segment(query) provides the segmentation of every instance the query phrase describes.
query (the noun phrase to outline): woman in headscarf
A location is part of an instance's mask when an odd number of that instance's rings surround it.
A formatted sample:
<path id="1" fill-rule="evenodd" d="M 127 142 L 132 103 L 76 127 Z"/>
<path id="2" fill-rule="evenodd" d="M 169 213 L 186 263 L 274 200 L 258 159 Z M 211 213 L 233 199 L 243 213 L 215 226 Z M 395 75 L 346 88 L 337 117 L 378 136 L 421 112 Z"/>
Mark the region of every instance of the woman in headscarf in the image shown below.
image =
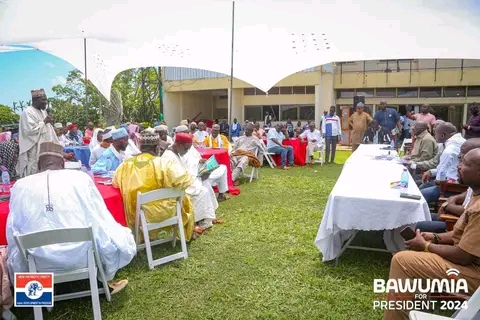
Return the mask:
<path id="1" fill-rule="evenodd" d="M 89 147 L 90 151 L 94 151 L 92 150 L 103 141 L 103 129 L 97 128 L 96 128 L 93 133 L 92 138 L 90 142 Z"/>
<path id="2" fill-rule="evenodd" d="M 11 140 L 11 132 L 7 132 L 0 133 L 0 166 L 7 168 L 9 174 L 11 179 L 15 178 L 17 176 L 16 167 L 19 155 L 19 149 L 18 140 Z"/>

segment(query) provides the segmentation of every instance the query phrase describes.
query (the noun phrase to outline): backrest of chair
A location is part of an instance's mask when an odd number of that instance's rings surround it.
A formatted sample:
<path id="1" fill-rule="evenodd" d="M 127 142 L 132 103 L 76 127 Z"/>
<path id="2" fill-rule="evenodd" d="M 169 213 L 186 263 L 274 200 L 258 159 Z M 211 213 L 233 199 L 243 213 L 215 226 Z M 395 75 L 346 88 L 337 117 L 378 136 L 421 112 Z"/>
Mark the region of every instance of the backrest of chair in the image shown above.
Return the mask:
<path id="1" fill-rule="evenodd" d="M 55 244 L 70 243 L 85 242 L 89 241 L 95 244 L 92 228 L 91 226 L 84 228 L 70 228 L 49 230 L 25 234 L 21 235 L 18 231 L 13 234 L 18 247 L 27 262 L 27 250 L 50 245 Z"/>
<path id="2" fill-rule="evenodd" d="M 183 196 L 184 192 L 181 190 L 170 188 L 161 188 L 163 189 L 158 189 L 148 192 L 144 193 L 138 192 L 137 195 L 137 212 L 140 212 L 141 206 L 147 204 L 151 202 L 160 200 L 165 199 L 170 199 L 175 198 L 180 201 Z"/>
<path id="3" fill-rule="evenodd" d="M 480 313 L 480 286 L 467 301 L 468 305 L 468 308 L 460 310 L 455 316 L 454 319 L 479 319 L 475 317 L 475 316 Z"/>

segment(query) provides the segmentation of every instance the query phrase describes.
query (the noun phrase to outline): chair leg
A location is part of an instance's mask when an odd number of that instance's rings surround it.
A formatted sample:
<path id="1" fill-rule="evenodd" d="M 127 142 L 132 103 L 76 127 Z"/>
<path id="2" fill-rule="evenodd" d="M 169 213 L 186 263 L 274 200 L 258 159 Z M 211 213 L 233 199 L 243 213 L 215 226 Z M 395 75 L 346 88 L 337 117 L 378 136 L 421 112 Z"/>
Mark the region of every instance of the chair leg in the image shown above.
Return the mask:
<path id="1" fill-rule="evenodd" d="M 90 248 L 88 252 L 88 261 L 89 277 L 91 297 L 92 301 L 93 317 L 94 320 L 102 320 L 101 312 L 101 308 L 100 303 L 98 286 L 97 279 L 97 270 L 92 248 Z"/>
<path id="2" fill-rule="evenodd" d="M 187 249 L 186 240 L 184 229 L 184 227 L 181 210 L 181 203 L 177 201 L 177 222 L 178 230 L 180 237 L 181 247 L 182 251 L 184 254 L 184 259 L 188 259 L 188 253 Z"/>
<path id="3" fill-rule="evenodd" d="M 150 269 L 154 269 L 153 260 L 152 250 L 150 241 L 149 236 L 149 234 L 145 217 L 142 212 L 140 217 L 142 226 L 141 226 L 144 238 L 146 252 L 148 263 Z"/>

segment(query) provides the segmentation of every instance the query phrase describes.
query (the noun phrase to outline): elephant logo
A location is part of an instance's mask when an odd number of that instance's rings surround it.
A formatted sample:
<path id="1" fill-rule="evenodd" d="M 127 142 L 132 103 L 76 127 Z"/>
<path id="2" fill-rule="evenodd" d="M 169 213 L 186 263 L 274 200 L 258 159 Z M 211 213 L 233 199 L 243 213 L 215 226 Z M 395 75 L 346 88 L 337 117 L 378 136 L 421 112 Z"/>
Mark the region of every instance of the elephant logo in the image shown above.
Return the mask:
<path id="1" fill-rule="evenodd" d="M 38 281 L 32 281 L 27 284 L 27 292 L 28 292 L 27 296 L 32 299 L 38 299 L 42 294 L 43 287 L 42 286 Z"/>

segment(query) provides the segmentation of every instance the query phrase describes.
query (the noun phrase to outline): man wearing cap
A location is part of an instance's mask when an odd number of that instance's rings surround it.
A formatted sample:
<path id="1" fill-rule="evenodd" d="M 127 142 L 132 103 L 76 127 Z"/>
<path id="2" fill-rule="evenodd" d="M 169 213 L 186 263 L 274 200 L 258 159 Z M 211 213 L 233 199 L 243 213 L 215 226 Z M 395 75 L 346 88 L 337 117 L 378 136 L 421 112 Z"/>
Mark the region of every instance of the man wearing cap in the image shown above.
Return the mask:
<path id="1" fill-rule="evenodd" d="M 175 137 L 175 142 L 168 151 L 167 149 L 161 157 L 170 162 L 180 164 L 192 178 L 192 184 L 184 191 L 191 197 L 194 209 L 195 221 L 198 225 L 199 229 L 197 228 L 196 233 L 201 233 L 206 229 L 210 228 L 215 223 L 222 223 L 218 219 L 217 221 L 215 212 L 218 207 L 218 202 L 216 198 L 210 182 L 208 181 L 209 175 L 198 176 L 199 163 L 203 161 L 199 153 L 192 147 L 193 139 L 192 135 L 187 133 L 178 132 Z M 191 149 L 195 151 L 189 156 Z"/>
<path id="2" fill-rule="evenodd" d="M 353 130 L 352 138 L 351 136 L 352 151 L 355 151 L 362 142 L 364 135 L 368 128 L 368 126 L 373 119 L 368 113 L 364 112 L 364 104 L 360 101 L 356 106 L 356 112 L 351 115 L 349 119 L 349 124 Z"/>
<path id="3" fill-rule="evenodd" d="M 166 142 L 171 145 L 175 142 L 174 141 L 168 134 L 168 127 L 165 125 L 159 125 L 154 128 L 156 133 L 160 136 L 160 139 Z"/>
<path id="4" fill-rule="evenodd" d="M 19 130 L 19 158 L 17 171 L 21 178 L 36 173 L 38 168 L 38 147 L 41 142 L 53 142 L 60 144 L 52 124 L 53 118 L 46 113 L 47 101 L 47 97 L 43 89 L 31 90 L 32 98 L 32 106 L 28 106 L 22 113 L 20 117 Z"/>
<path id="5" fill-rule="evenodd" d="M 124 204 L 127 223 L 132 231 L 135 227 L 136 207 L 137 193 L 140 192 L 144 193 L 163 188 L 171 188 L 185 191 L 192 183 L 191 177 L 177 161 L 169 161 L 168 159 L 158 157 L 159 135 L 143 129 L 140 135 L 140 148 L 141 154 L 135 156 L 123 162 L 117 169 L 113 181 L 113 186 L 120 189 L 122 194 Z M 166 199 L 159 201 L 155 201 L 142 207 L 148 223 L 156 223 L 161 222 L 172 217 L 176 214 L 176 199 Z M 182 215 L 186 237 L 187 241 L 191 238 L 194 225 L 194 221 L 193 206 L 190 197 L 184 196 L 182 204 Z M 149 234 L 152 238 L 156 234 Z"/>
<path id="6" fill-rule="evenodd" d="M 10 212 L 8 216 L 6 231 L 8 242 L 8 267 L 11 277 L 16 272 L 28 272 L 27 264 L 14 239 L 14 233 L 24 234 L 55 229 L 74 228 L 85 228 L 91 226 L 105 274 L 108 281 L 113 279 L 117 270 L 129 264 L 136 253 L 136 245 L 131 231 L 114 220 L 97 188 L 91 178 L 82 172 L 75 170 L 64 170 L 63 149 L 61 145 L 50 142 L 44 142 L 39 145 L 38 162 L 38 173 L 18 180 L 11 190 L 10 205 Z M 57 272 L 68 271 L 85 267 L 87 263 L 87 250 L 91 244 L 83 243 L 74 244 L 68 243 L 46 246 L 29 250 L 30 254 L 34 255 L 38 268 L 47 272 Z"/>
<path id="7" fill-rule="evenodd" d="M 72 144 L 72 141 L 69 140 L 64 133 L 64 128 L 62 124 L 63 123 L 55 123 L 54 126 L 55 132 L 59 141 L 62 146 L 63 148 Z"/>
<path id="8" fill-rule="evenodd" d="M 69 132 L 68 133 L 68 139 L 77 145 L 83 145 L 83 136 L 78 129 L 78 128 L 77 124 L 70 124 L 67 128 Z"/>
<path id="9" fill-rule="evenodd" d="M 112 142 L 113 142 L 111 129 L 105 129 L 105 130 L 102 135 L 102 142 L 94 147 L 91 152 L 89 162 L 90 167 L 92 167 L 109 147 L 111 146 Z"/>
<path id="10" fill-rule="evenodd" d="M 112 143 L 108 149 L 106 149 L 91 169 L 94 174 L 105 174 L 112 171 L 115 171 L 125 158 L 125 151 L 128 145 L 128 133 L 124 128 L 120 128 L 112 131 Z"/>
<path id="11" fill-rule="evenodd" d="M 208 148 L 220 148 L 225 149 L 230 152 L 230 145 L 228 139 L 225 135 L 221 134 L 220 133 L 220 125 L 216 124 L 212 125 L 212 130 L 211 134 L 206 137 L 205 142 L 205 146 Z"/>

